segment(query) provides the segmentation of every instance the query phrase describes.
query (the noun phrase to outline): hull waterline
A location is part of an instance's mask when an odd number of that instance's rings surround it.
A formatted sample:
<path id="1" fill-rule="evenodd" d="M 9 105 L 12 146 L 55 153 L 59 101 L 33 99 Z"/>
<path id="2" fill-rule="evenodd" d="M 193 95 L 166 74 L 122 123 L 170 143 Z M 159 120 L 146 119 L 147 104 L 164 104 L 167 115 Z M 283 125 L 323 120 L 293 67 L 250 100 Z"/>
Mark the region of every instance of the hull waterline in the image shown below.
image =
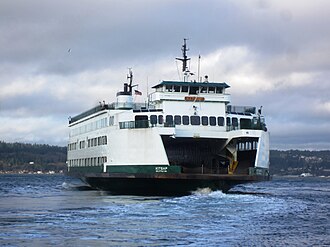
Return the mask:
<path id="1" fill-rule="evenodd" d="M 213 190 L 219 190 L 226 192 L 236 185 L 241 184 L 262 181 L 266 181 L 271 178 L 268 176 L 232 175 L 199 174 L 108 174 L 96 173 L 94 174 L 85 174 L 81 179 L 92 187 L 98 189 L 103 190 L 115 195 L 130 195 L 153 196 L 173 196 L 188 195 L 199 189 L 206 188 Z"/>

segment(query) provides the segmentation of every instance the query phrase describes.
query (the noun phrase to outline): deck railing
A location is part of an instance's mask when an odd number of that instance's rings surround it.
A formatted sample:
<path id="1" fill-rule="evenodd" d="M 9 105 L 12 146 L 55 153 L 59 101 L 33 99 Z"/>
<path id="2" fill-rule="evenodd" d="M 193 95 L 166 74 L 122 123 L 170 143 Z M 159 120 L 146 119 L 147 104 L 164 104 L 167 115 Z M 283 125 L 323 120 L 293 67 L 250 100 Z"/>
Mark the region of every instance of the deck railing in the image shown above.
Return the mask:
<path id="1" fill-rule="evenodd" d="M 168 123 L 166 122 L 162 124 L 151 124 L 149 120 L 139 120 L 135 121 L 129 121 L 119 122 L 119 128 L 122 129 L 134 129 L 143 128 L 162 127 L 175 127 L 175 124 L 172 122 Z M 243 124 L 238 123 L 237 125 L 227 125 L 226 127 L 226 131 L 231 131 L 244 129 L 259 130 L 264 130 L 266 131 L 267 129 L 265 124 L 259 120 L 259 121 L 254 122 L 252 121 L 248 123 L 246 122 Z M 201 126 L 203 125 L 198 125 Z"/>
<path id="2" fill-rule="evenodd" d="M 239 106 L 227 105 L 226 110 L 227 113 L 244 114 L 255 114 L 256 112 L 256 107 L 248 106 Z"/>
<path id="3" fill-rule="evenodd" d="M 148 128 L 150 127 L 149 122 L 148 120 L 140 120 L 138 121 L 131 121 L 119 122 L 119 125 L 120 129 L 129 129 L 144 128 Z"/>
<path id="4" fill-rule="evenodd" d="M 166 122 L 162 124 L 151 124 L 149 120 L 140 120 L 136 121 L 131 121 L 119 122 L 119 128 L 122 129 L 131 129 L 144 128 L 161 127 L 175 127 L 175 124 L 173 123 L 166 123 Z"/>

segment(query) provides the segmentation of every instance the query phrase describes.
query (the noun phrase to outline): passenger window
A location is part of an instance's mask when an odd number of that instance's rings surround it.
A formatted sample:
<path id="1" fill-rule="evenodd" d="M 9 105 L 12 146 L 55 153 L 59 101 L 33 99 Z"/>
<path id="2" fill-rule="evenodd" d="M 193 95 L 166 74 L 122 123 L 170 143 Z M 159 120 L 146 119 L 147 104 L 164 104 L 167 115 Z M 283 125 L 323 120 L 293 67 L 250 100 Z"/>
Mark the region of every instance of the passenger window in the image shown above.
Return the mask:
<path id="1" fill-rule="evenodd" d="M 190 119 L 191 124 L 194 125 L 200 125 L 200 117 L 198 116 L 191 116 Z"/>
<path id="2" fill-rule="evenodd" d="M 188 92 L 188 86 L 182 86 L 181 91 L 182 92 Z"/>
<path id="3" fill-rule="evenodd" d="M 215 126 L 216 124 L 216 117 L 212 116 L 209 118 L 209 121 L 211 126 Z"/>
<path id="4" fill-rule="evenodd" d="M 202 124 L 203 126 L 207 126 L 208 124 L 208 117 L 206 116 L 202 116 Z"/>
<path id="5" fill-rule="evenodd" d="M 184 125 L 189 125 L 189 117 L 185 115 L 185 116 L 182 117 L 183 126 Z"/>
<path id="6" fill-rule="evenodd" d="M 157 115 L 151 115 L 150 118 L 150 123 L 153 125 L 157 124 Z"/>
<path id="7" fill-rule="evenodd" d="M 230 117 L 227 117 L 226 120 L 226 124 L 227 126 L 231 126 L 231 121 Z"/>
<path id="8" fill-rule="evenodd" d="M 160 115 L 158 117 L 158 124 L 163 124 L 163 117 L 164 116 Z"/>
<path id="9" fill-rule="evenodd" d="M 174 117 L 174 121 L 175 125 L 181 125 L 181 116 L 179 115 L 175 115 Z"/>
<path id="10" fill-rule="evenodd" d="M 173 125 L 173 116 L 171 115 L 166 115 L 166 121 L 164 121 L 168 124 Z"/>
<path id="11" fill-rule="evenodd" d="M 238 127 L 238 119 L 234 117 L 233 119 L 232 117 L 232 124 L 234 127 Z"/>
<path id="12" fill-rule="evenodd" d="M 224 126 L 224 117 L 218 117 L 218 126 Z"/>

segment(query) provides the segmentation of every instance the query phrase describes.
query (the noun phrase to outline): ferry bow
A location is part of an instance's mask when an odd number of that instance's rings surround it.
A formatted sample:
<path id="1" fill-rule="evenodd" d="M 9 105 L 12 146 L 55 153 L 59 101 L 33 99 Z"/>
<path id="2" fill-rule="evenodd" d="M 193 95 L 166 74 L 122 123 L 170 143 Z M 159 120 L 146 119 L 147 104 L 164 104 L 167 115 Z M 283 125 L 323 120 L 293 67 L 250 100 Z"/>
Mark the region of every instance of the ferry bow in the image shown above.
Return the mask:
<path id="1" fill-rule="evenodd" d="M 229 85 L 224 82 L 210 82 L 207 76 L 203 80 L 193 81 L 189 79 L 191 75 L 187 64 L 188 63 L 186 39 L 182 47 L 183 58 L 176 58 L 182 62 L 182 81 L 163 81 L 153 86 L 153 92 L 148 95 L 148 102 L 144 104 L 134 102 L 134 95 L 141 92 L 134 90 L 132 70 L 129 71 L 128 80 L 124 85 L 123 90 L 117 93 L 116 101 L 110 104 L 102 104 L 69 119 L 69 137 L 67 161 L 69 175 L 77 176 L 94 188 L 106 190 L 114 194 L 159 195 L 185 195 L 199 188 L 208 187 L 214 190 L 227 191 L 237 184 L 265 180 L 269 180 L 269 135 L 261 109 L 249 106 L 235 106 L 230 103 L 230 96 L 227 92 Z"/>

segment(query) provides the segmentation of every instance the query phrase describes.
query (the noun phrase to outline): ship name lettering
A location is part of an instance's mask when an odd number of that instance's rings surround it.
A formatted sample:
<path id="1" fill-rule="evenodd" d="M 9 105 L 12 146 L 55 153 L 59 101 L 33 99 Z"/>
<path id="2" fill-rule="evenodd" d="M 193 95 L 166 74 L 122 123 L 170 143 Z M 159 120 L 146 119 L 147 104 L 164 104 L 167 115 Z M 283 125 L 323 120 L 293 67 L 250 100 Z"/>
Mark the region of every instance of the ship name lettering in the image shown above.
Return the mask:
<path id="1" fill-rule="evenodd" d="M 203 97 L 198 97 L 190 96 L 186 96 L 185 99 L 185 101 L 195 101 L 200 102 L 198 101 L 203 101 L 206 99 Z"/>
<path id="2" fill-rule="evenodd" d="M 167 167 L 155 167 L 155 172 L 158 173 L 167 173 Z"/>

